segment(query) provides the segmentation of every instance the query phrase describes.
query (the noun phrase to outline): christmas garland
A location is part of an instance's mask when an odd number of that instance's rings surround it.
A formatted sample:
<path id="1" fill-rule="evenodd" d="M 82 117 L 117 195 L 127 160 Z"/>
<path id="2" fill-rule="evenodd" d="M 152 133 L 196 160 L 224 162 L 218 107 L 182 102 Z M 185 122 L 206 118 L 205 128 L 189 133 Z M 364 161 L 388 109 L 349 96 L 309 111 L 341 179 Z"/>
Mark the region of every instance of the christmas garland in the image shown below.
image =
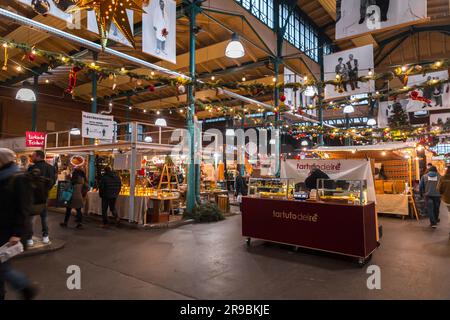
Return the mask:
<path id="1" fill-rule="evenodd" d="M 3 71 L 8 70 L 8 49 L 13 48 L 21 50 L 25 53 L 22 59 L 26 58 L 32 62 L 39 56 L 48 59 L 50 67 L 56 67 L 60 65 L 72 66 L 69 76 L 69 84 L 66 92 L 73 95 L 76 84 L 76 76 L 79 71 L 86 70 L 97 73 L 99 81 L 106 78 L 113 80 L 120 76 L 128 76 L 131 81 L 135 80 L 139 86 L 139 82 L 146 81 L 177 88 L 177 95 L 186 93 L 186 86 L 194 83 L 188 76 L 168 77 L 155 74 L 147 75 L 138 74 L 123 68 L 117 69 L 100 66 L 93 62 L 87 62 L 64 54 L 38 49 L 33 46 L 0 38 L 0 42 L 3 43 L 4 57 Z M 314 98 L 315 103 L 308 106 L 301 107 L 293 111 L 302 114 L 305 109 L 338 109 L 350 103 L 356 104 L 363 101 L 388 100 L 415 90 L 439 86 L 450 82 L 450 79 L 440 80 L 432 80 L 413 86 L 406 86 L 409 75 L 424 74 L 445 69 L 450 67 L 450 59 L 446 59 L 431 63 L 424 63 L 396 68 L 393 72 L 376 74 L 370 71 L 368 76 L 359 77 L 358 82 L 366 82 L 380 80 L 390 81 L 399 76 L 405 85 L 402 89 L 383 92 L 369 93 L 367 98 L 352 99 L 343 98 L 338 102 L 326 102 L 317 94 Z M 281 83 L 265 84 L 256 82 L 247 84 L 237 82 L 209 81 L 195 81 L 196 90 L 207 89 L 217 90 L 218 95 L 223 88 L 243 91 L 252 95 L 273 92 L 276 87 L 281 90 L 290 89 L 297 91 L 303 91 L 312 86 L 322 89 L 327 85 L 333 85 L 338 91 L 346 82 L 338 77 L 334 80 L 321 82 L 305 78 L 303 83 Z M 263 111 L 271 110 L 277 113 L 292 110 L 283 103 L 287 99 L 282 95 L 280 99 L 280 105 L 269 108 L 265 107 Z M 144 88 L 153 93 L 157 89 L 153 83 Z M 223 106 L 220 108 L 225 111 L 231 107 Z M 203 103 L 198 103 L 201 109 L 205 110 Z M 112 86 L 113 91 L 116 86 L 115 80 Z"/>

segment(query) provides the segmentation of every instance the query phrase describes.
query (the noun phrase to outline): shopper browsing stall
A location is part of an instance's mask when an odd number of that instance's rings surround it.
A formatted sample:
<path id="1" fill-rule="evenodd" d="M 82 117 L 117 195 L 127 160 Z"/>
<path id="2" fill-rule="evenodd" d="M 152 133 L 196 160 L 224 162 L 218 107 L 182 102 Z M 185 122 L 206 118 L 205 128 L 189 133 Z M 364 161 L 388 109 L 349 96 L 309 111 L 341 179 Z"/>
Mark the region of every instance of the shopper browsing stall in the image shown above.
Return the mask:
<path id="1" fill-rule="evenodd" d="M 99 187 L 99 195 L 102 200 L 102 214 L 103 222 L 102 227 L 106 227 L 108 224 L 108 207 L 111 212 L 115 220 L 116 225 L 120 224 L 120 219 L 118 216 L 116 208 L 116 202 L 121 190 L 122 184 L 120 177 L 109 167 L 105 167 L 105 172 L 101 179 Z"/>
<path id="2" fill-rule="evenodd" d="M 442 200 L 445 204 L 446 205 L 449 216 L 449 224 L 450 222 L 450 167 L 447 167 L 446 173 L 445 174 L 440 180 L 438 186 L 438 190 L 442 197 Z"/>

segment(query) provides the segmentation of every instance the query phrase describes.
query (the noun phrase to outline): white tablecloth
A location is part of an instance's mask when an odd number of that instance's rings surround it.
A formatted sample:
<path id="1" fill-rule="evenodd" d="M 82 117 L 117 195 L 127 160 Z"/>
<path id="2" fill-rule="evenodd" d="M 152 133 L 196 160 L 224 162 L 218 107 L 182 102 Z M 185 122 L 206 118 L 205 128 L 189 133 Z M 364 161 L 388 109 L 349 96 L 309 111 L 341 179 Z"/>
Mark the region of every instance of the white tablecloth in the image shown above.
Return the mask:
<path id="1" fill-rule="evenodd" d="M 376 205 L 377 212 L 381 213 L 401 215 L 405 216 L 409 215 L 409 206 L 408 195 L 402 194 L 377 194 L 376 197 L 377 200 Z"/>
<path id="2" fill-rule="evenodd" d="M 146 197 L 140 197 L 136 196 L 134 202 L 134 211 L 135 213 L 133 221 L 143 224 L 143 218 L 148 208 L 151 203 Z M 87 212 L 100 215 L 102 214 L 102 202 L 98 192 L 89 192 L 87 196 L 87 201 L 86 206 Z M 120 218 L 129 220 L 129 206 L 130 196 L 122 196 L 120 195 L 117 200 L 116 205 L 116 209 Z M 111 212 L 108 209 L 108 215 L 112 216 Z"/>

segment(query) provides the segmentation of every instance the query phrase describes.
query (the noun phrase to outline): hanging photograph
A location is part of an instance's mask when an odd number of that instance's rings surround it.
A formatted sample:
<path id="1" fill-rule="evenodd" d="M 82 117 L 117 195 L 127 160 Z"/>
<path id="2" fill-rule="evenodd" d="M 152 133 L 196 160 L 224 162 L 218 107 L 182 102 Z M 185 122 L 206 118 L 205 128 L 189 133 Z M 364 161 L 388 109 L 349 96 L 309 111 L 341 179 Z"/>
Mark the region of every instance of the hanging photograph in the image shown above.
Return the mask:
<path id="1" fill-rule="evenodd" d="M 300 108 L 305 106 L 314 104 L 314 100 L 313 97 L 318 94 L 317 88 L 313 86 L 309 86 L 303 91 L 299 90 L 295 90 L 291 88 L 285 88 L 284 93 L 286 100 L 285 104 L 294 112 Z M 284 69 L 284 83 L 304 83 L 304 77 L 301 76 L 295 73 L 286 67 Z M 316 116 L 316 110 L 314 109 L 304 111 L 308 115 Z"/>
<path id="2" fill-rule="evenodd" d="M 344 82 L 342 86 L 326 85 L 325 90 L 325 99 L 331 99 L 371 92 L 375 91 L 375 81 L 363 82 L 358 81 L 359 77 L 367 76 L 370 70 L 374 70 L 373 45 L 369 45 L 367 46 L 359 47 L 329 55 L 324 56 L 324 81 L 335 80 L 338 75 Z"/>
<path id="3" fill-rule="evenodd" d="M 414 90 L 409 95 L 407 110 L 409 112 L 414 112 L 422 110 L 431 110 L 446 109 L 450 108 L 450 84 L 442 84 L 437 86 Z M 408 77 L 408 86 L 420 85 L 426 82 L 437 80 L 445 80 L 449 78 L 449 74 L 448 71 L 441 71 L 425 74 L 416 75 Z"/>
<path id="4" fill-rule="evenodd" d="M 122 44 L 132 47 L 131 43 L 127 39 L 117 27 L 116 24 L 112 23 L 109 31 L 108 38 L 109 39 Z M 87 26 L 88 30 L 97 34 L 98 34 L 98 27 L 96 18 L 95 11 L 87 11 Z M 134 30 L 133 10 L 127 10 L 126 10 L 131 29 L 132 33 Z"/>
<path id="5" fill-rule="evenodd" d="M 176 62 L 176 1 L 170 0 L 150 0 L 147 6 L 142 7 L 144 11 L 142 20 L 143 38 L 143 52 L 175 64 Z"/>
<path id="6" fill-rule="evenodd" d="M 385 31 L 389 29 L 397 28 L 427 21 L 427 0 L 403 0 L 399 1 L 385 0 L 338 0 L 336 3 L 336 40 L 340 40 L 348 38 L 376 32 Z"/>
<path id="7" fill-rule="evenodd" d="M 19 0 L 20 2 L 33 8 L 34 11 L 42 15 L 47 14 L 58 18 L 66 21 L 69 23 L 73 23 L 73 14 L 64 12 L 75 4 L 73 0 Z"/>

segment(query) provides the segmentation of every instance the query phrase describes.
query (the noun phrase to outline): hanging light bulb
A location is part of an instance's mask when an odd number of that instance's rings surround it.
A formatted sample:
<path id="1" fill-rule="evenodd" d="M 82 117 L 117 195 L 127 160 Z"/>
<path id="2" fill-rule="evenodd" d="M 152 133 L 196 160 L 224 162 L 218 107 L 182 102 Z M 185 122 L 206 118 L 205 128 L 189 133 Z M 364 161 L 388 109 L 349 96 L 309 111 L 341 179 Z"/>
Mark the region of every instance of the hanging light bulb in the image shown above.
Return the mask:
<path id="1" fill-rule="evenodd" d="M 20 72 L 22 71 L 22 67 L 20 65 L 16 67 L 16 69 L 19 73 Z"/>
<path id="2" fill-rule="evenodd" d="M 160 111 L 158 109 L 156 113 L 158 115 L 160 115 Z"/>
<path id="3" fill-rule="evenodd" d="M 368 120 L 367 123 L 368 126 L 375 126 L 377 123 L 375 119 L 372 118 Z"/>
<path id="4" fill-rule="evenodd" d="M 245 82 L 246 81 L 246 77 L 245 76 L 242 78 L 242 82 Z"/>
<path id="5" fill-rule="evenodd" d="M 215 76 L 211 76 L 211 81 L 215 81 Z"/>
<path id="6" fill-rule="evenodd" d="M 245 50 L 242 44 L 239 39 L 239 36 L 235 33 L 232 34 L 231 40 L 228 44 L 226 48 L 225 53 L 226 57 L 234 59 L 241 58 L 245 55 Z"/>

